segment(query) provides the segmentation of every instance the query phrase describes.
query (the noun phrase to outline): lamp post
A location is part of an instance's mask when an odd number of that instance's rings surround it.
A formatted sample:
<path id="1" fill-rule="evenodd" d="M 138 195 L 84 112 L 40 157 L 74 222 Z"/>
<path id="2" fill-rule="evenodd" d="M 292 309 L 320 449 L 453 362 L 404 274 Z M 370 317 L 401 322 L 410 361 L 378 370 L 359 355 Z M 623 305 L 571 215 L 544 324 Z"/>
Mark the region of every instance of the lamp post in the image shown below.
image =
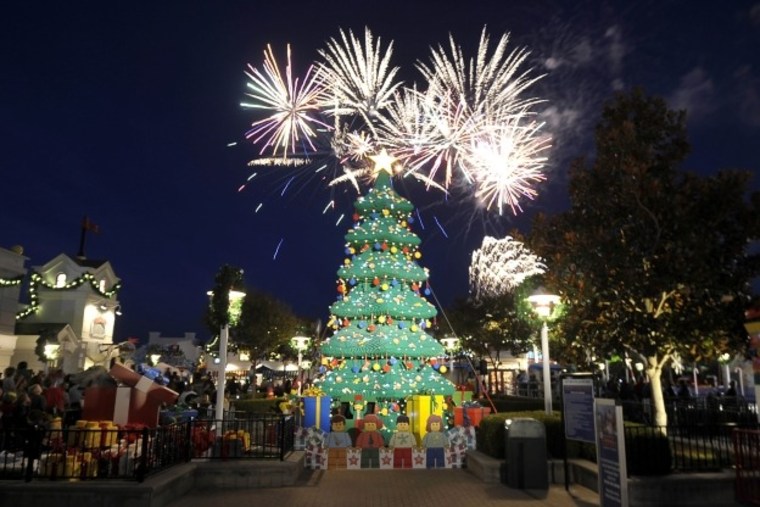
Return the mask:
<path id="1" fill-rule="evenodd" d="M 297 393 L 299 397 L 302 392 L 302 388 L 301 369 L 303 358 L 303 352 L 307 349 L 310 342 L 310 338 L 305 336 L 296 336 L 291 339 L 291 345 L 296 349 L 298 356 L 297 372 L 298 386 Z"/>
<path id="2" fill-rule="evenodd" d="M 217 434 L 221 436 L 222 432 L 221 422 L 224 417 L 224 398 L 226 375 L 229 333 L 229 323 L 225 323 L 220 330 L 219 366 L 216 390 L 215 411 L 215 420 L 217 423 Z M 244 292 L 236 290 L 229 290 L 229 305 L 228 310 L 230 314 L 230 321 L 234 321 L 239 314 L 237 306 L 233 307 L 233 303 L 241 301 L 246 295 Z M 212 297 L 213 292 L 209 291 L 207 294 Z"/>
<path id="3" fill-rule="evenodd" d="M 548 416 L 552 414 L 552 402 L 551 383 L 547 320 L 551 316 L 555 306 L 560 300 L 559 296 L 547 293 L 543 287 L 539 287 L 532 295 L 527 298 L 535 313 L 542 319 L 541 338 L 543 369 L 543 387 L 545 412 Z"/>
<path id="4" fill-rule="evenodd" d="M 456 337 L 443 337 L 440 341 L 446 351 L 448 355 L 452 361 L 452 371 L 458 364 L 457 362 L 458 358 L 455 354 L 459 346 L 460 340 Z M 460 384 L 461 383 L 461 379 L 457 378 L 457 383 Z M 452 374 L 453 377 L 453 371 Z"/>

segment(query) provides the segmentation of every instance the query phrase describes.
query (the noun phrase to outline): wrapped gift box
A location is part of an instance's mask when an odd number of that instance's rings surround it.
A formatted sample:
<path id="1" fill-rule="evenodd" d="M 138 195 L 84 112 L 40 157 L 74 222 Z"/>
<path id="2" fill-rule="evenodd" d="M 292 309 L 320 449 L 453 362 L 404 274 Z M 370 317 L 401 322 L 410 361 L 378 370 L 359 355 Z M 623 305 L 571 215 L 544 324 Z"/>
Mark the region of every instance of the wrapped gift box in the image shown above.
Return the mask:
<path id="1" fill-rule="evenodd" d="M 307 428 L 314 427 L 325 431 L 329 431 L 331 426 L 330 421 L 331 413 L 330 409 L 331 403 L 331 398 L 327 396 L 307 396 L 303 398 L 304 411 L 303 426 Z"/>
<path id="2" fill-rule="evenodd" d="M 385 447 L 379 449 L 379 469 L 393 469 L 393 449 Z"/>
<path id="3" fill-rule="evenodd" d="M 314 427 L 304 428 L 304 448 L 305 458 L 304 462 L 305 468 L 316 469 L 326 469 L 328 461 L 327 449 L 325 446 L 325 433 L 319 429 Z"/>
<path id="4" fill-rule="evenodd" d="M 483 418 L 490 413 L 491 409 L 488 407 L 454 407 L 454 422 L 455 426 L 469 426 L 478 427 Z"/>
<path id="5" fill-rule="evenodd" d="M 456 406 L 459 406 L 463 404 L 472 400 L 473 395 L 473 391 L 467 390 L 462 390 L 458 389 L 454 394 L 452 398 Z"/>
<path id="6" fill-rule="evenodd" d="M 149 427 L 158 427 L 160 407 L 164 403 L 173 403 L 180 394 L 120 364 L 115 363 L 108 373 L 123 385 L 116 388 L 100 387 L 86 389 L 84 396 L 83 419 L 90 420 L 111 420 L 120 425 L 131 424 L 143 424 Z"/>
<path id="7" fill-rule="evenodd" d="M 355 469 L 357 470 L 361 468 L 361 449 L 352 447 L 346 449 L 347 469 Z"/>
<path id="8" fill-rule="evenodd" d="M 412 469 L 426 469 L 426 450 L 423 448 L 416 448 L 416 447 L 412 449 Z"/>
<path id="9" fill-rule="evenodd" d="M 407 400 L 407 414 L 410 419 L 410 426 L 412 431 L 420 442 L 427 432 L 426 428 L 427 420 L 430 415 L 435 415 L 442 416 L 445 403 L 444 395 L 414 395 Z"/>

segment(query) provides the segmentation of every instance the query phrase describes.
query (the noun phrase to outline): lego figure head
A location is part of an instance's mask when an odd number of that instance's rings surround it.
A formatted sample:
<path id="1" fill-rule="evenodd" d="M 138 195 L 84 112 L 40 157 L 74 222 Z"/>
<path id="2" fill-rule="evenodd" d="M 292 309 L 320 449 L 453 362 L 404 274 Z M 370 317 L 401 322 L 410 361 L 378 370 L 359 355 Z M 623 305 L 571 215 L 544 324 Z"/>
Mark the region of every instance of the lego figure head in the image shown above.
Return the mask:
<path id="1" fill-rule="evenodd" d="M 396 424 L 396 428 L 398 432 L 410 432 L 410 422 L 409 417 L 404 415 L 397 416 Z"/>
<path id="2" fill-rule="evenodd" d="M 345 432 L 345 417 L 338 414 L 331 417 L 331 432 Z"/>
<path id="3" fill-rule="evenodd" d="M 427 420 L 426 429 L 429 432 L 438 432 L 442 431 L 442 418 L 437 415 L 430 415 Z"/>
<path id="4" fill-rule="evenodd" d="M 383 424 L 381 420 L 374 414 L 366 415 L 363 420 L 359 422 L 360 428 L 364 432 L 369 432 L 376 431 L 382 428 Z"/>

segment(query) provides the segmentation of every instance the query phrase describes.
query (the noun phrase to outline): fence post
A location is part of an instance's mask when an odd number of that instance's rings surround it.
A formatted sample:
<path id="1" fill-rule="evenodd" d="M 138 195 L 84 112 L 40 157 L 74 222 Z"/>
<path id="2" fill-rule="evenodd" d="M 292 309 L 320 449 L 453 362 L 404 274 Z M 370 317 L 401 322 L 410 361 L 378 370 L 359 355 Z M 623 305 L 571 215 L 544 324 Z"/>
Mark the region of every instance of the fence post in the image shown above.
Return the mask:
<path id="1" fill-rule="evenodd" d="M 280 461 L 284 461 L 285 449 L 285 421 L 286 415 L 280 415 L 278 424 L 279 438 Z"/>
<path id="2" fill-rule="evenodd" d="M 187 425 L 186 436 L 185 461 L 190 462 L 193 456 L 193 440 L 192 438 L 194 431 L 195 420 L 191 418 L 188 420 Z"/>
<path id="3" fill-rule="evenodd" d="M 136 471 L 136 477 L 138 482 L 143 482 L 145 477 L 147 473 L 148 461 L 148 443 L 149 433 L 148 428 L 143 428 L 142 432 L 141 453 L 139 464 Z"/>

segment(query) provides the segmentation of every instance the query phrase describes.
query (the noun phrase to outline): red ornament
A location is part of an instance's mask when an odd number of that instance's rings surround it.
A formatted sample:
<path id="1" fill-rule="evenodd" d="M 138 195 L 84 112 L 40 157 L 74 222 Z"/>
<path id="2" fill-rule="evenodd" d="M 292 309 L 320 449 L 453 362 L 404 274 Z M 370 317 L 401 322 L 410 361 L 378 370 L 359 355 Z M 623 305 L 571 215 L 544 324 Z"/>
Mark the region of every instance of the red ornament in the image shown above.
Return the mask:
<path id="1" fill-rule="evenodd" d="M 386 323 L 389 324 L 389 325 L 393 323 L 393 319 L 389 316 L 386 319 Z"/>
<path id="2" fill-rule="evenodd" d="M 381 249 L 384 251 L 386 251 L 388 248 L 387 242 L 386 244 L 385 242 L 381 245 Z"/>
<path id="3" fill-rule="evenodd" d="M 340 294 L 344 294 L 346 290 L 346 287 L 343 285 L 339 285 L 337 286 L 337 290 Z"/>
<path id="4" fill-rule="evenodd" d="M 370 324 L 367 328 L 369 332 L 375 331 L 376 327 L 374 324 Z"/>
<path id="5" fill-rule="evenodd" d="M 402 252 L 405 254 L 408 254 L 409 252 L 409 248 L 405 246 L 405 247 L 402 248 Z"/>
<path id="6" fill-rule="evenodd" d="M 348 327 L 350 323 L 350 321 L 348 319 L 344 319 L 342 322 L 343 327 Z"/>
<path id="7" fill-rule="evenodd" d="M 380 279 L 377 277 L 376 276 L 373 280 L 373 286 L 374 284 L 376 286 L 380 284 Z"/>
<path id="8" fill-rule="evenodd" d="M 354 222 L 359 221 L 361 217 L 360 216 L 358 213 L 354 213 L 352 217 L 352 218 Z"/>
<path id="9" fill-rule="evenodd" d="M 383 372 L 387 373 L 390 372 L 391 368 L 391 366 L 387 364 L 382 367 Z"/>
<path id="10" fill-rule="evenodd" d="M 407 369 L 410 370 L 414 368 L 414 364 L 410 361 L 407 361 L 405 364 Z"/>

